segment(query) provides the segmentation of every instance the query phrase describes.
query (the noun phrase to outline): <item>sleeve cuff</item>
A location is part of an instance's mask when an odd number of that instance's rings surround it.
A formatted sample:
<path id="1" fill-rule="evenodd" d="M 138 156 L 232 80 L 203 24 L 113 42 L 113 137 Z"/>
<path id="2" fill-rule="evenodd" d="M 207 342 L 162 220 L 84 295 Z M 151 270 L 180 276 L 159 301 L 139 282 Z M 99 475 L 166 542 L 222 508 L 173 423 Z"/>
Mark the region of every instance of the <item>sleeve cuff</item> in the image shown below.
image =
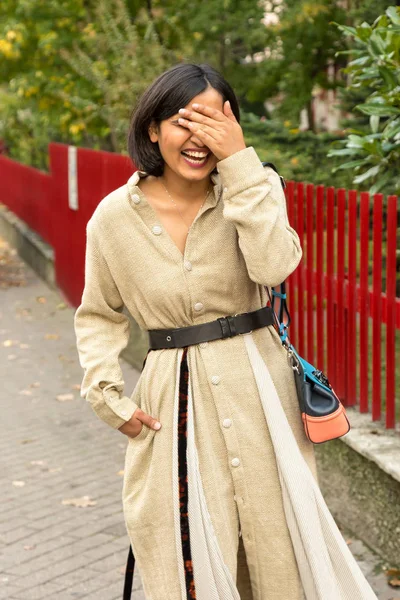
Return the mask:
<path id="1" fill-rule="evenodd" d="M 224 199 L 228 199 L 233 196 L 254 185 L 259 185 L 260 183 L 268 181 L 267 170 L 263 165 L 253 146 L 250 146 L 235 153 L 217 163 L 217 169 L 220 175 L 221 181 L 223 187 Z"/>
<path id="2" fill-rule="evenodd" d="M 138 406 L 132 399 L 127 396 L 120 396 L 114 384 L 108 384 L 102 391 L 102 397 L 103 401 L 101 404 L 93 405 L 94 410 L 100 419 L 101 419 L 113 428 L 117 429 L 130 419 L 138 407 Z"/>

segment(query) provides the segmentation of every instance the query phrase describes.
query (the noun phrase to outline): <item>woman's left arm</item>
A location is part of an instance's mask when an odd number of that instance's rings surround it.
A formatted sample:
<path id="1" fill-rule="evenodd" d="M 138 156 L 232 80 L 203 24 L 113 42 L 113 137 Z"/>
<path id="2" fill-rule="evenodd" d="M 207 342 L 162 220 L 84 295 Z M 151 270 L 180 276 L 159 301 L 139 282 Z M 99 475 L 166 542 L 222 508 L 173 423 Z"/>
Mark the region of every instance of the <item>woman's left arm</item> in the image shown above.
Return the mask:
<path id="1" fill-rule="evenodd" d="M 238 242 L 246 263 L 250 278 L 257 283 L 270 287 L 279 285 L 296 269 L 302 257 L 302 251 L 297 233 L 289 224 L 286 207 L 286 198 L 282 189 L 280 177 L 271 167 L 263 166 L 254 148 L 246 146 L 242 129 L 233 112 L 228 101 L 224 101 L 223 111 L 201 104 L 192 104 L 193 110 L 182 109 L 178 112 L 187 118 L 179 118 L 179 123 L 197 136 L 213 153 L 218 159 L 217 166 L 223 189 L 223 217 L 234 223 L 238 233 Z"/>
<path id="2" fill-rule="evenodd" d="M 302 250 L 298 234 L 290 225 L 287 217 L 286 200 L 279 175 L 270 167 L 264 167 L 254 148 L 249 146 L 218 162 L 217 167 L 221 180 L 223 192 L 222 199 L 224 204 L 223 213 L 224 218 L 234 223 L 238 233 L 238 243 L 245 260 L 250 278 L 257 283 L 271 287 L 279 285 L 296 269 L 302 257 Z"/>

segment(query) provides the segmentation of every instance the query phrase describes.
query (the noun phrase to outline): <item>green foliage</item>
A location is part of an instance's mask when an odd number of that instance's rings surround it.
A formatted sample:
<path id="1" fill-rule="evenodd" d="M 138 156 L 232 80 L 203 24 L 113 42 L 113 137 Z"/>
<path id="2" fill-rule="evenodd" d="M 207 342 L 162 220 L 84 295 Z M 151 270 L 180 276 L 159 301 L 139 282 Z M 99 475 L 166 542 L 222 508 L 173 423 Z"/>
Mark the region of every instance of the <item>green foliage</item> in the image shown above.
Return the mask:
<path id="1" fill-rule="evenodd" d="M 160 44 L 153 20 L 143 8 L 136 8 L 122 0 L 103 1 L 99 4 L 93 0 L 65 0 L 61 3 L 42 0 L 11 0 L 0 5 L 0 138 L 4 139 L 13 158 L 43 169 L 48 167 L 47 145 L 51 141 L 55 141 L 113 151 L 124 151 L 124 142 L 130 111 L 137 97 L 157 75 L 181 57 L 170 52 Z"/>
<path id="2" fill-rule="evenodd" d="M 109 136 L 109 149 L 116 152 L 125 153 L 129 116 L 129 108 L 140 94 L 152 81 L 156 72 L 161 72 L 166 69 L 174 55 L 159 44 L 154 24 L 145 11 L 139 11 L 133 24 L 128 10 L 123 0 L 101 0 L 95 12 L 95 25 L 88 26 L 91 33 L 80 45 L 74 44 L 73 51 L 65 49 L 61 50 L 61 55 L 79 77 L 73 94 L 59 91 L 59 98 L 70 104 L 72 109 L 79 118 L 83 130 L 96 137 Z"/>
<path id="3" fill-rule="evenodd" d="M 275 164 L 280 173 L 285 179 L 323 185 L 347 188 L 351 187 L 351 176 L 346 172 L 333 173 L 333 167 L 340 165 L 340 159 L 327 159 L 327 151 L 332 141 L 340 139 L 338 135 L 327 133 L 314 134 L 310 131 L 300 131 L 291 124 L 290 120 L 283 123 L 278 120 L 267 120 L 261 121 L 257 115 L 249 113 L 242 113 L 241 122 L 245 136 L 246 144 L 254 146 L 261 159 Z"/>
<path id="4" fill-rule="evenodd" d="M 339 85 L 337 81 L 332 81 L 328 78 L 327 67 L 334 62 L 335 52 L 345 48 L 345 43 L 336 29 L 329 24 L 333 20 L 346 22 L 346 12 L 338 3 L 327 0 L 321 0 L 312 3 L 307 0 L 294 0 L 285 2 L 275 7 L 279 20 L 274 24 L 269 25 L 265 31 L 265 45 L 269 50 L 269 56 L 262 63 L 260 76 L 252 94 L 257 98 L 279 96 L 279 104 L 273 115 L 283 119 L 298 120 L 301 109 L 308 108 L 311 129 L 315 129 L 312 119 L 311 107 L 312 93 L 316 86 L 325 89 L 334 89 Z"/>
<path id="5" fill-rule="evenodd" d="M 400 7 L 391 6 L 370 25 L 366 21 L 356 27 L 345 26 L 335 23 L 342 32 L 353 39 L 355 43 L 353 49 L 340 52 L 340 54 L 349 54 L 353 57 L 343 71 L 351 76 L 350 90 L 367 92 L 364 101 L 354 107 L 369 119 L 369 131 L 353 128 L 349 130 L 347 139 L 334 144 L 327 157 L 344 156 L 349 158 L 336 169 L 349 169 L 356 173 L 353 179 L 353 184 L 364 184 L 367 180 L 371 194 L 383 190 L 389 181 L 394 185 L 391 193 L 400 193 L 400 179 L 398 175 L 398 166 L 400 162 Z"/>

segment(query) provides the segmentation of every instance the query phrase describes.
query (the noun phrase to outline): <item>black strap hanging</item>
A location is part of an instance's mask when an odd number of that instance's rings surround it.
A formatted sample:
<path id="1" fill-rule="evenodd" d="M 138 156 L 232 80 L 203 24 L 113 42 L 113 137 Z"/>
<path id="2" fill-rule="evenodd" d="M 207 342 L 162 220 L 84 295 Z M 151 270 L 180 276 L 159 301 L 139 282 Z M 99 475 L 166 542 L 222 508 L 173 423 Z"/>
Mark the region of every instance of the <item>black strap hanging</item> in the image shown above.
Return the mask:
<path id="1" fill-rule="evenodd" d="M 123 600 L 131 600 L 131 596 L 133 583 L 134 572 L 135 560 L 132 549 L 130 544 L 125 574 L 125 578 L 123 596 Z"/>

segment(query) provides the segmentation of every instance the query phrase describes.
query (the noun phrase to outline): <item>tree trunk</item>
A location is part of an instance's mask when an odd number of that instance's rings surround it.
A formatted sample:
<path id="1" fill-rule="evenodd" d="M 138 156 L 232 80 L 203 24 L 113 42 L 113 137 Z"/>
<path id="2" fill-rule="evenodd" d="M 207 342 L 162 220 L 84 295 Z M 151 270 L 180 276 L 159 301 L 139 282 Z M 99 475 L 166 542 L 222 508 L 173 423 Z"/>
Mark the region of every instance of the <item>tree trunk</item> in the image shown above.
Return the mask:
<path id="1" fill-rule="evenodd" d="M 315 127 L 315 123 L 313 107 L 313 99 L 312 95 L 306 105 L 308 120 L 308 128 L 315 133 L 316 133 Z"/>

